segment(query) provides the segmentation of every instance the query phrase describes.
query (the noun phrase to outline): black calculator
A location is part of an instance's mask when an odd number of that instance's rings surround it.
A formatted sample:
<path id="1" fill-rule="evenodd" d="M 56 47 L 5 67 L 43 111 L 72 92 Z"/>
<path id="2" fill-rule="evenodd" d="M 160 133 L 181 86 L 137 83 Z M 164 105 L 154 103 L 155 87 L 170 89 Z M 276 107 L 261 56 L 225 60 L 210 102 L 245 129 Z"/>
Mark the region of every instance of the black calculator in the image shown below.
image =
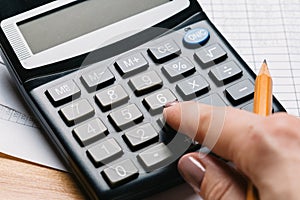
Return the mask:
<path id="1" fill-rule="evenodd" d="M 6 0 L 1 7 L 1 53 L 24 98 L 65 162 L 75 176 L 83 191 L 92 199 L 141 199 L 184 182 L 177 171 L 177 160 L 185 153 L 199 150 L 200 145 L 169 127 L 164 121 L 162 113 L 165 104 L 169 102 L 192 100 L 217 106 L 229 106 L 252 111 L 255 75 L 247 65 L 210 21 L 196 0 L 127 0 L 105 1 L 95 0 L 35 1 L 17 2 Z M 274 97 L 273 112 L 285 110 Z"/>

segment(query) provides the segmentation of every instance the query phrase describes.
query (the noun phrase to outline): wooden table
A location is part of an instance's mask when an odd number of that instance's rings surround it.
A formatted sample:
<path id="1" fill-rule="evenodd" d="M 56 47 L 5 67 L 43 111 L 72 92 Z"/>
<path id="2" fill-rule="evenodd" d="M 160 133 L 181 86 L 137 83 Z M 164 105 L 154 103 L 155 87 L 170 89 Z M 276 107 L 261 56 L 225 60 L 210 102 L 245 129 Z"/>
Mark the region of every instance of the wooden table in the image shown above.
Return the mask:
<path id="1" fill-rule="evenodd" d="M 0 198 L 7 200 L 36 200 L 46 199 L 57 200 L 83 200 L 84 198 L 75 182 L 72 179 L 72 178 L 68 173 L 52 169 L 18 159 L 0 153 Z"/>

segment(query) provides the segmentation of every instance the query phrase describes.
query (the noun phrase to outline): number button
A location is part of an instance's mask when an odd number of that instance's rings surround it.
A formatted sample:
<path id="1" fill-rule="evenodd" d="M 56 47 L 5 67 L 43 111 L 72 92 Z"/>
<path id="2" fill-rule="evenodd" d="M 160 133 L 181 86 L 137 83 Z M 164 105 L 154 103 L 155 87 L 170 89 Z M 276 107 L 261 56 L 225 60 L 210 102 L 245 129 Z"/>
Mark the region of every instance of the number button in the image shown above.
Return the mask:
<path id="1" fill-rule="evenodd" d="M 82 146 L 86 146 L 99 140 L 100 139 L 104 138 L 106 135 L 108 130 L 100 119 L 96 118 L 78 127 L 73 130 L 73 134 L 74 136 L 80 144 Z"/>
<path id="2" fill-rule="evenodd" d="M 134 91 L 137 96 L 140 96 L 155 90 L 161 88 L 163 83 L 161 79 L 158 74 L 154 71 L 150 71 L 139 76 L 132 78 L 129 80 L 129 84 Z"/>
<path id="3" fill-rule="evenodd" d="M 91 71 L 81 76 L 81 80 L 88 91 L 89 92 L 94 92 L 98 90 L 114 83 L 115 79 L 114 75 L 112 73 L 107 67 L 103 67 L 99 66 L 96 70 Z"/>
<path id="4" fill-rule="evenodd" d="M 216 43 L 205 47 L 203 47 L 198 51 L 194 55 L 196 59 L 200 64 L 200 65 L 204 67 L 213 65 L 218 63 L 226 59 L 227 58 L 227 54 L 225 51 L 219 44 Z"/>
<path id="5" fill-rule="evenodd" d="M 111 187 L 115 187 L 121 185 L 134 179 L 137 177 L 139 172 L 137 168 L 134 164 L 130 159 L 128 159 L 113 165 L 103 170 L 102 174 L 103 176 L 110 186 Z"/>
<path id="6" fill-rule="evenodd" d="M 117 142 L 116 143 L 115 139 L 111 138 L 112 139 L 109 139 L 88 149 L 87 154 L 96 167 L 106 164 L 111 161 L 119 157 L 123 154 L 123 152 L 121 148 Z"/>
<path id="7" fill-rule="evenodd" d="M 174 82 L 184 78 L 194 73 L 195 72 L 195 68 L 193 64 L 189 61 L 186 59 L 182 58 L 178 58 L 170 63 L 166 64 L 162 69 L 163 72 L 166 76 L 170 82 Z"/>
<path id="8" fill-rule="evenodd" d="M 153 47 L 149 49 L 148 48 L 148 53 L 153 60 L 157 63 L 162 63 L 172 59 L 180 55 L 181 54 L 181 50 L 179 46 L 172 40 L 168 40 Z"/>
<path id="9" fill-rule="evenodd" d="M 95 112 L 93 108 L 90 104 L 86 99 L 82 99 L 74 102 L 62 108 L 59 112 L 65 122 L 68 126 L 71 126 L 77 123 L 79 123 L 91 117 L 95 114 Z"/>
<path id="10" fill-rule="evenodd" d="M 118 85 L 113 87 L 112 87 L 100 92 L 96 94 L 95 99 L 102 111 L 107 111 L 113 108 L 121 105 L 125 103 L 129 100 L 129 97 L 127 93 L 124 88 L 120 85 Z"/>
<path id="11" fill-rule="evenodd" d="M 136 124 L 142 121 L 144 117 L 140 110 L 139 110 L 135 104 L 131 104 L 127 106 L 111 113 L 108 116 L 109 119 L 112 124 L 113 124 L 117 131 L 121 131 L 135 125 Z"/>
<path id="12" fill-rule="evenodd" d="M 134 151 L 138 150 L 144 147 L 149 145 L 158 140 L 158 134 L 151 124 L 147 123 L 147 124 L 140 126 L 130 131 L 126 132 L 123 136 L 124 139 L 131 149 Z"/>
<path id="13" fill-rule="evenodd" d="M 166 103 L 176 101 L 177 99 L 175 95 L 168 89 L 164 89 L 149 96 L 144 99 L 143 102 L 143 103 L 147 110 L 148 109 L 150 113 L 154 115 L 157 114 L 161 113 L 163 109 L 163 107 Z"/>
<path id="14" fill-rule="evenodd" d="M 141 153 L 137 156 L 138 159 L 146 170 L 148 171 L 152 171 L 167 164 L 168 160 L 172 157 L 172 154 L 168 147 L 162 143 L 148 149 Z"/>
<path id="15" fill-rule="evenodd" d="M 122 76 L 125 78 L 129 76 L 133 75 L 147 69 L 148 65 L 149 65 L 147 60 L 145 59 L 141 53 L 137 53 L 135 54 L 122 59 L 116 61 L 115 64 L 114 64 L 117 70 L 120 74 Z"/>
<path id="16" fill-rule="evenodd" d="M 81 92 L 79 88 L 75 83 L 73 80 L 69 80 L 69 81 L 62 83 L 46 91 L 46 94 L 54 106 L 59 106 L 71 101 L 80 97 Z"/>

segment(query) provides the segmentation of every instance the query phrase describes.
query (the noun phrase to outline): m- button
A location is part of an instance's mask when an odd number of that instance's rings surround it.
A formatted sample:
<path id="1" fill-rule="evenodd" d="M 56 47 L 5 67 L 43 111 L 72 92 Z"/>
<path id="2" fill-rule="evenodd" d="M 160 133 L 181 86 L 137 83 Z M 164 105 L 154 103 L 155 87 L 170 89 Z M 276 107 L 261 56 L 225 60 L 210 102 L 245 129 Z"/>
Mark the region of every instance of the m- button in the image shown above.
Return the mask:
<path id="1" fill-rule="evenodd" d="M 66 103 L 78 98 L 79 97 L 80 97 L 81 92 L 79 88 L 73 80 L 69 80 L 69 81 L 64 82 L 51 88 L 46 91 L 46 94 L 54 106 L 59 106 Z"/>

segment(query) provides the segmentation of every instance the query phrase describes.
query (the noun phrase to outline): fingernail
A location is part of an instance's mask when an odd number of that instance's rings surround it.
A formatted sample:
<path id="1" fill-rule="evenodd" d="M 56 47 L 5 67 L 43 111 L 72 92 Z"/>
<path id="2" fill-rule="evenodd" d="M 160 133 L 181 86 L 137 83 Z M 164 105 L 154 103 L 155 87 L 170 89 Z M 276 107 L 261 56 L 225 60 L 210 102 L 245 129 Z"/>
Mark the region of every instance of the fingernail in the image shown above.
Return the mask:
<path id="1" fill-rule="evenodd" d="M 204 167 L 198 160 L 191 156 L 187 156 L 189 157 L 184 157 L 180 159 L 178 167 L 179 169 L 179 171 L 187 183 L 189 183 L 191 186 L 195 191 L 196 192 L 200 192 L 200 187 L 206 171 Z"/>
<path id="2" fill-rule="evenodd" d="M 179 103 L 179 101 L 178 100 L 174 100 L 176 101 L 166 103 L 163 107 L 166 108 L 173 106 Z"/>

